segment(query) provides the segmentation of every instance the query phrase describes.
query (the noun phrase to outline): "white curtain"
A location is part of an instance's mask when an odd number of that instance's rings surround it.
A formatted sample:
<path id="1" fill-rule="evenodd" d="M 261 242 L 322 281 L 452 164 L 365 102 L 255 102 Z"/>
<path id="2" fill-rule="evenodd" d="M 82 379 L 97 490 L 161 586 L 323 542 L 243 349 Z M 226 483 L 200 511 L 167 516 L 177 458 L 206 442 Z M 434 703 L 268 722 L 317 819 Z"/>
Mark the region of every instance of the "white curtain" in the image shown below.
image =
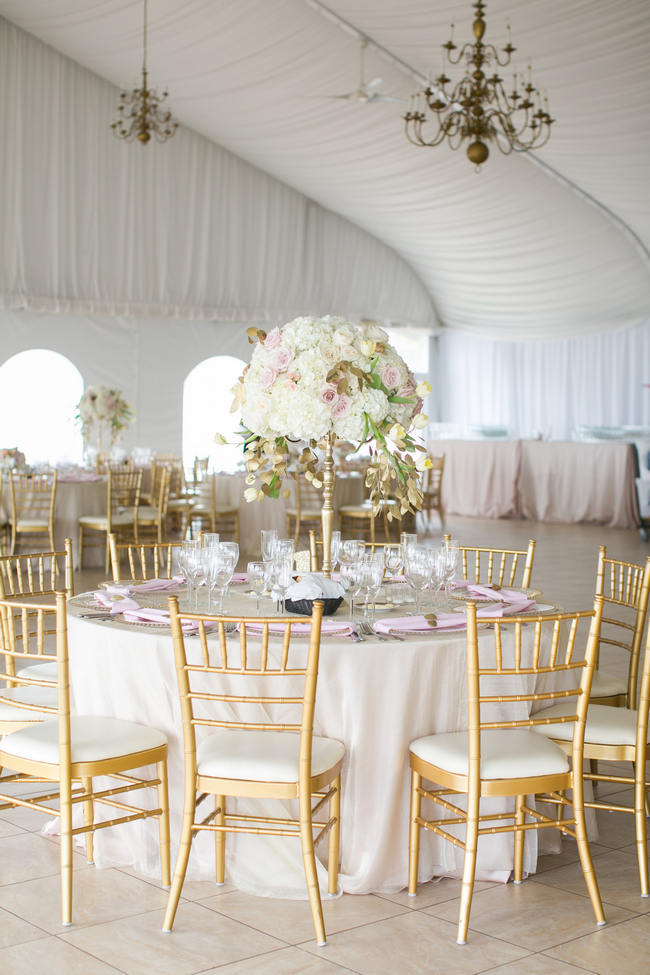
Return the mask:
<path id="1" fill-rule="evenodd" d="M 498 342 L 447 330 L 438 337 L 435 376 L 438 419 L 443 422 L 463 424 L 491 424 L 507 426 L 514 436 L 527 437 L 541 435 L 548 439 L 568 439 L 578 425 L 629 426 L 650 426 L 650 349 L 650 319 L 645 325 L 592 336 L 551 342 Z"/>
<path id="2" fill-rule="evenodd" d="M 129 145 L 116 139 L 109 128 L 119 97 L 114 87 L 0 18 L 0 212 L 0 308 L 63 313 L 233 321 L 283 321 L 302 314 L 336 314 L 426 325 L 434 321 L 430 298 L 413 271 L 393 251 L 351 223 L 185 128 L 167 144 Z"/>

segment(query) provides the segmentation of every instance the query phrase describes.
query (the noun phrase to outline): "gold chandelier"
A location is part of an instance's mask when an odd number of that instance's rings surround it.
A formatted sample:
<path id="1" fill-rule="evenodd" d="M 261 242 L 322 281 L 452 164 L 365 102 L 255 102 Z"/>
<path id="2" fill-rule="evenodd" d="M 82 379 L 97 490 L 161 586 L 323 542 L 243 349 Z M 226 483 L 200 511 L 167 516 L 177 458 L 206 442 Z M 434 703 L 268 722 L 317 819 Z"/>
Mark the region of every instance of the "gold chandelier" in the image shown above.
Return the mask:
<path id="1" fill-rule="evenodd" d="M 118 118 L 110 125 L 116 136 L 130 142 L 136 139 L 146 145 L 153 135 L 158 142 L 164 142 L 173 136 L 178 127 L 178 122 L 173 119 L 170 111 L 164 110 L 162 106 L 169 94 L 166 89 L 160 95 L 153 89 L 148 87 L 147 56 L 147 0 L 144 0 L 142 86 L 129 92 L 122 90 L 117 110 Z"/>
<path id="2" fill-rule="evenodd" d="M 551 126 L 554 121 L 548 113 L 548 102 L 532 84 L 530 66 L 527 78 L 513 77 L 512 90 L 508 92 L 497 70 L 508 66 L 516 49 L 511 45 L 509 25 L 507 43 L 499 52 L 494 45 L 482 43 L 486 27 L 484 15 L 486 3 L 480 0 L 473 5 L 476 11 L 473 25 L 474 43 L 465 42 L 459 50 L 453 39 L 453 24 L 451 38 L 442 47 L 450 64 L 455 65 L 466 62 L 465 76 L 451 89 L 451 79 L 447 77 L 443 68 L 440 75 L 421 92 L 414 96 L 404 118 L 408 140 L 417 146 L 437 146 L 447 138 L 451 149 L 457 149 L 468 140 L 467 157 L 479 168 L 489 157 L 488 143 L 495 143 L 501 152 L 525 151 L 543 146 L 549 139 Z M 425 138 L 423 127 L 430 125 L 435 127 L 431 138 Z M 433 113 L 428 120 L 422 105 Z"/>

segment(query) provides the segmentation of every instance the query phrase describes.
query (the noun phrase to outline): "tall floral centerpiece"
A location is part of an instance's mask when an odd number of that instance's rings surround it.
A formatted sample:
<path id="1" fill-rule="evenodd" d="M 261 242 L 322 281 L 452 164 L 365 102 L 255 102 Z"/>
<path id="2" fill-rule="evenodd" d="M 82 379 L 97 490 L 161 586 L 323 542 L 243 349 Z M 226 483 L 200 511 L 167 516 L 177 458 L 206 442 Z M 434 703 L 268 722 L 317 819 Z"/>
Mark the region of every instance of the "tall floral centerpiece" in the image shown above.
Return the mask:
<path id="1" fill-rule="evenodd" d="M 300 443 L 299 466 L 314 487 L 323 489 L 322 519 L 324 551 L 323 570 L 329 573 L 333 510 L 334 466 L 332 449 L 337 438 L 368 449 L 371 456 L 365 474 L 375 515 L 379 510 L 383 499 L 393 498 L 398 505 L 388 507 L 388 519 L 421 509 L 422 497 L 418 474 L 429 464 L 424 447 L 415 441 L 414 432 L 426 426 L 427 418 L 422 411 L 422 396 L 431 391 L 428 383 L 417 384 L 410 369 L 390 344 L 387 333 L 374 323 L 356 326 L 338 317 L 320 318 L 299 318 L 267 333 L 254 327 L 248 330 L 249 340 L 255 344 L 250 364 L 234 388 L 233 412 L 239 408 L 244 429 L 248 487 L 244 497 L 250 502 L 280 495 L 293 444 Z"/>
<path id="2" fill-rule="evenodd" d="M 104 385 L 88 386 L 76 407 L 76 420 L 81 425 L 86 447 L 92 445 L 96 450 L 98 460 L 102 457 L 106 445 L 112 447 L 118 439 L 119 435 L 133 420 L 133 411 L 124 398 L 121 391 Z"/>

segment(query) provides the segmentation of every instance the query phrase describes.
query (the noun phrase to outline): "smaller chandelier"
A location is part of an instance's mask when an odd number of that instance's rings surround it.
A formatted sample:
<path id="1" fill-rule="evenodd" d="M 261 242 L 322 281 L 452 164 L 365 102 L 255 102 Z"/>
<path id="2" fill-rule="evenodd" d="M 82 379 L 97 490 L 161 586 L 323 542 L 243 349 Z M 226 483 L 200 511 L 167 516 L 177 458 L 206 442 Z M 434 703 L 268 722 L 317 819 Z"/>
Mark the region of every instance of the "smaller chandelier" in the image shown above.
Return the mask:
<path id="1" fill-rule="evenodd" d="M 142 82 L 141 88 L 135 88 L 130 92 L 122 91 L 117 109 L 117 119 L 110 126 L 117 137 L 129 142 L 136 139 L 146 145 L 153 135 L 158 142 L 164 142 L 175 134 L 179 123 L 173 119 L 170 111 L 164 109 L 163 104 L 168 96 L 168 91 L 164 90 L 160 95 L 153 89 L 148 87 L 147 56 L 147 0 L 144 0 Z"/>
<path id="2" fill-rule="evenodd" d="M 547 101 L 532 84 L 530 66 L 527 79 L 513 77 L 512 89 L 509 93 L 497 70 L 508 66 L 515 50 L 510 41 L 510 27 L 506 44 L 501 50 L 503 60 L 494 45 L 482 43 L 486 27 L 484 15 L 486 3 L 480 0 L 473 5 L 476 11 L 473 26 L 475 43 L 465 43 L 459 50 L 452 37 L 442 47 L 450 64 L 455 66 L 465 61 L 466 75 L 451 89 L 451 79 L 447 77 L 443 68 L 440 75 L 421 92 L 415 95 L 404 118 L 407 138 L 415 145 L 433 147 L 447 139 L 451 148 L 455 150 L 468 140 L 467 157 L 479 168 L 489 157 L 488 143 L 495 143 L 501 152 L 525 151 L 543 146 L 549 139 L 551 126 L 554 121 L 549 114 Z M 430 138 L 426 138 L 422 128 L 429 125 L 435 127 Z M 422 101 L 432 114 L 428 120 L 422 105 Z"/>

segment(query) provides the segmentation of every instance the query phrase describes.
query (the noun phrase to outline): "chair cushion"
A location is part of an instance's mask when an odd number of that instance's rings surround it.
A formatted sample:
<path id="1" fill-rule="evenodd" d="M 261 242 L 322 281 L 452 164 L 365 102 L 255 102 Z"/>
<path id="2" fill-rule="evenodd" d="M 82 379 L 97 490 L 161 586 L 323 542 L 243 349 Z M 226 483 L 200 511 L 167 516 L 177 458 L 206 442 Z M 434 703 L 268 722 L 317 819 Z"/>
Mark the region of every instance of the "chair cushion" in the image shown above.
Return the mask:
<path id="1" fill-rule="evenodd" d="M 522 729 L 494 729 L 481 732 L 481 778 L 493 780 L 530 777 L 566 773 L 569 769 L 568 759 L 558 746 L 548 747 L 552 743 L 546 738 L 533 732 Z M 414 741 L 410 746 L 410 752 L 427 762 L 452 773 L 466 776 L 468 772 L 468 732 L 457 732 L 427 736 Z"/>
<path id="2" fill-rule="evenodd" d="M 108 531 L 108 520 L 107 516 L 102 515 L 82 516 L 79 520 L 80 524 L 99 530 Z M 126 511 L 115 513 L 111 519 L 112 526 L 122 526 L 134 523 L 134 513 L 132 509 Z"/>
<path id="3" fill-rule="evenodd" d="M 238 513 L 238 508 L 216 507 L 215 510 L 215 515 L 224 517 L 225 516 L 233 516 Z"/>
<path id="4" fill-rule="evenodd" d="M 168 741 L 161 731 L 129 721 L 108 717 L 72 716 L 70 720 L 71 730 L 71 759 L 73 763 L 99 761 L 137 753 L 162 746 Z M 6 754 L 54 765 L 58 764 L 59 758 L 58 719 L 54 718 L 7 735 L 0 744 L 0 750 Z"/>
<path id="5" fill-rule="evenodd" d="M 603 671 L 595 670 L 593 676 L 592 685 L 590 695 L 590 699 L 595 699 L 601 697 L 611 697 L 617 695 L 625 695 L 627 692 L 627 683 L 626 679 Z"/>
<path id="6" fill-rule="evenodd" d="M 58 696 L 56 688 L 43 687 L 37 686 L 31 687 L 19 685 L 11 688 L 2 688 L 0 692 L 3 697 L 41 707 L 47 707 L 58 708 Z M 0 701 L 0 721 L 41 720 L 45 717 L 50 717 L 49 712 L 39 712 L 13 706 L 5 701 Z"/>
<path id="7" fill-rule="evenodd" d="M 168 504 L 168 509 L 183 509 L 191 507 L 191 499 L 176 498 L 174 499 L 169 499 Z"/>
<path id="8" fill-rule="evenodd" d="M 590 704 L 588 708 L 584 742 L 591 744 L 626 745 L 634 745 L 636 741 L 637 710 L 605 705 Z M 567 741 L 572 739 L 574 722 L 538 726 L 538 731 L 551 738 Z M 536 713 L 535 717 L 556 717 L 575 713 L 575 706 L 568 702 L 563 702 Z M 650 743 L 650 727 L 647 739 Z"/>
<path id="9" fill-rule="evenodd" d="M 138 521 L 141 523 L 146 522 L 157 522 L 159 515 L 158 508 L 151 506 L 140 506 L 138 509 Z"/>
<path id="10" fill-rule="evenodd" d="M 49 525 L 47 518 L 32 518 L 26 517 L 24 518 L 18 518 L 16 525 L 16 530 L 20 532 L 24 530 L 34 530 L 41 528 L 47 532 Z"/>
<path id="11" fill-rule="evenodd" d="M 204 740 L 197 749 L 197 766 L 199 775 L 248 781 L 297 782 L 299 777 L 299 753 L 300 737 L 298 733 L 229 729 L 221 729 Z M 312 775 L 316 776 L 335 766 L 344 755 L 345 747 L 341 742 L 333 739 L 314 737 L 312 749 Z"/>
<path id="12" fill-rule="evenodd" d="M 22 668 L 21 667 L 20 674 L 25 677 L 40 679 L 56 680 L 57 676 L 57 664 L 56 659 Z"/>

